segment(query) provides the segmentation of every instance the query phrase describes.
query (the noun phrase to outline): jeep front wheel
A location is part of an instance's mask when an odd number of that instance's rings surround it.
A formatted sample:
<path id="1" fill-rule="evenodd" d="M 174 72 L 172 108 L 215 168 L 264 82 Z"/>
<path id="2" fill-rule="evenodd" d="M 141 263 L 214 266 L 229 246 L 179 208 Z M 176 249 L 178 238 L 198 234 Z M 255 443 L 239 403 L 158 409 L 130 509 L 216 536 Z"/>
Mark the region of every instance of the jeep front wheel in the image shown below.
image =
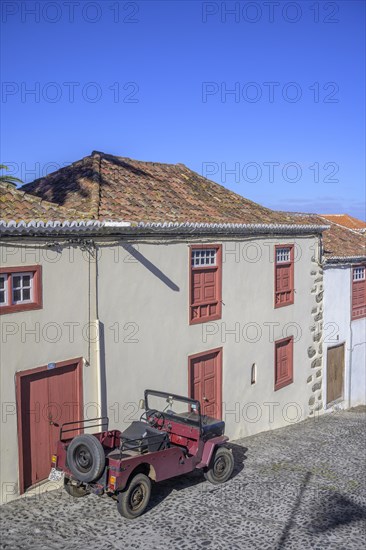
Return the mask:
<path id="1" fill-rule="evenodd" d="M 234 468 L 234 461 L 232 453 L 228 448 L 224 447 L 218 447 L 214 452 L 210 465 L 204 473 L 206 479 L 213 484 L 218 484 L 226 482 L 231 476 Z"/>
<path id="2" fill-rule="evenodd" d="M 130 482 L 126 490 L 122 491 L 118 494 L 117 509 L 122 516 L 129 519 L 133 519 L 141 515 L 145 510 L 150 499 L 151 491 L 151 481 L 145 474 L 137 474 Z"/>

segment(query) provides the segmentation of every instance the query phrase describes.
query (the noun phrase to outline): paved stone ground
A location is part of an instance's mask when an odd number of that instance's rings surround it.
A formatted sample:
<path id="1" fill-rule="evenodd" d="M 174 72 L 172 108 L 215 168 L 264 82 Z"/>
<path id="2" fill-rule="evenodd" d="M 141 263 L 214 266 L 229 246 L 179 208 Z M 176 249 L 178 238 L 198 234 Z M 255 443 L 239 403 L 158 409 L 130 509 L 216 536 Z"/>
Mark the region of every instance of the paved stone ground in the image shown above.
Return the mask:
<path id="1" fill-rule="evenodd" d="M 335 549 L 349 550 L 366 548 L 366 530 L 365 459 L 366 443 L 365 410 L 333 413 L 278 430 L 249 437 L 232 445 L 236 461 L 235 476 L 223 486 L 213 486 L 204 480 L 199 472 L 155 486 L 150 506 L 143 516 L 131 522 L 119 516 L 113 499 L 91 495 L 73 500 L 62 490 L 55 490 L 46 494 L 24 498 L 8 503 L 1 508 L 1 548 L 9 550 L 108 549 L 178 550 L 203 549 L 274 549 Z"/>

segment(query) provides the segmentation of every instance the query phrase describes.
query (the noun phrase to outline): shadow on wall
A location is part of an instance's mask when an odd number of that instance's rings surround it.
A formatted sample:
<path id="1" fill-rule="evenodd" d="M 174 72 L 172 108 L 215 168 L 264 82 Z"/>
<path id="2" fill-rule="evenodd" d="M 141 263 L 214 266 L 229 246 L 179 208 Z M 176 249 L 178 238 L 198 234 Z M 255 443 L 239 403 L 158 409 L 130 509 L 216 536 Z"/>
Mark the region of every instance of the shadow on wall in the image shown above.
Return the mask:
<path id="1" fill-rule="evenodd" d="M 134 258 L 139 262 L 146 268 L 154 275 L 158 278 L 172 290 L 178 292 L 180 291 L 180 288 L 168 277 L 142 254 L 135 248 L 131 244 L 126 244 L 121 246 Z"/>

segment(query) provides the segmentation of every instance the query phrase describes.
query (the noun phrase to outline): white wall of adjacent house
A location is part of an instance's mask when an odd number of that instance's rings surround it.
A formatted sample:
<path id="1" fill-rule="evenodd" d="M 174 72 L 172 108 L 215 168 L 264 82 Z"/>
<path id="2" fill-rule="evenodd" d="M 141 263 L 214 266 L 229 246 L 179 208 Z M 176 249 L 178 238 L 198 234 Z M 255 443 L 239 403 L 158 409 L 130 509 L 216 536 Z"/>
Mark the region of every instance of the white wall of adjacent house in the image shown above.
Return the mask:
<path id="1" fill-rule="evenodd" d="M 366 318 L 353 320 L 351 324 L 352 332 L 352 363 L 351 386 L 351 406 L 363 405 L 366 404 Z"/>
<path id="2" fill-rule="evenodd" d="M 121 429 L 130 421 L 140 416 L 137 405 L 146 387 L 185 395 L 189 394 L 188 367 L 188 356 L 219 348 L 223 349 L 222 417 L 225 421 L 229 437 L 236 438 L 279 427 L 306 418 L 309 413 L 309 400 L 313 387 L 307 380 L 315 373 L 309 351 L 313 344 L 313 315 L 317 308 L 314 280 L 318 275 L 318 239 L 314 237 L 298 238 L 285 237 L 277 239 L 259 239 L 224 242 L 212 239 L 204 241 L 223 245 L 222 300 L 222 319 L 195 325 L 189 325 L 189 242 L 146 242 L 124 246 L 104 247 L 99 255 L 99 317 L 103 327 L 103 346 L 105 353 L 106 391 L 105 399 L 111 423 Z M 296 244 L 297 254 L 295 265 L 295 304 L 274 309 L 274 244 Z M 290 335 L 294 335 L 294 378 L 292 383 L 274 392 L 274 342 Z M 256 382 L 251 384 L 251 371 L 256 364 Z"/>
<path id="3" fill-rule="evenodd" d="M 351 320 L 352 280 L 352 268 L 348 266 L 327 266 L 324 271 L 324 328 L 323 357 L 324 365 L 323 388 L 323 405 L 326 410 L 331 411 L 337 408 L 347 408 L 366 403 L 366 346 L 365 342 L 366 328 L 366 318 Z M 330 374 L 328 370 L 329 350 L 344 343 L 344 379 L 342 397 L 333 401 L 329 399 L 328 378 Z"/>
<path id="4" fill-rule="evenodd" d="M 1 268 L 24 267 L 25 272 L 30 265 L 42 265 L 43 305 L 41 309 L 4 314 L 0 316 L 1 334 L 1 401 L 2 405 L 0 470 L 1 474 L 1 501 L 6 502 L 19 495 L 19 469 L 16 382 L 16 374 L 46 366 L 79 358 L 87 359 L 89 350 L 87 341 L 89 302 L 88 275 L 89 271 L 87 257 L 80 249 L 66 246 L 58 250 L 33 243 L 31 247 L 29 242 L 1 246 Z M 83 365 L 83 406 L 97 401 L 96 384 L 96 373 L 93 364 L 89 366 Z M 48 411 L 37 408 L 37 403 L 33 414 L 36 422 L 41 423 Z M 30 449 L 24 448 L 25 455 L 30 461 Z"/>

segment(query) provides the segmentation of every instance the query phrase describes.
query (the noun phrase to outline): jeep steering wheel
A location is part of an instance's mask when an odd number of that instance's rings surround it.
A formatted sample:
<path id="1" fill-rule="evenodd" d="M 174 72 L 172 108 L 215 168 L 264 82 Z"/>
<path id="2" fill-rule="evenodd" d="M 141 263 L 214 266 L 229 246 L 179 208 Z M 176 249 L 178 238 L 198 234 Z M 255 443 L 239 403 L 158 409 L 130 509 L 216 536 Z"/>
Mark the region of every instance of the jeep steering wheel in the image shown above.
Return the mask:
<path id="1" fill-rule="evenodd" d="M 165 421 L 165 418 L 163 413 L 159 411 L 154 409 L 149 409 L 151 410 L 145 411 L 143 412 L 140 418 L 140 420 L 146 420 L 153 428 L 162 429 L 163 426 Z M 159 423 L 160 419 L 162 422 L 161 426 Z"/>

